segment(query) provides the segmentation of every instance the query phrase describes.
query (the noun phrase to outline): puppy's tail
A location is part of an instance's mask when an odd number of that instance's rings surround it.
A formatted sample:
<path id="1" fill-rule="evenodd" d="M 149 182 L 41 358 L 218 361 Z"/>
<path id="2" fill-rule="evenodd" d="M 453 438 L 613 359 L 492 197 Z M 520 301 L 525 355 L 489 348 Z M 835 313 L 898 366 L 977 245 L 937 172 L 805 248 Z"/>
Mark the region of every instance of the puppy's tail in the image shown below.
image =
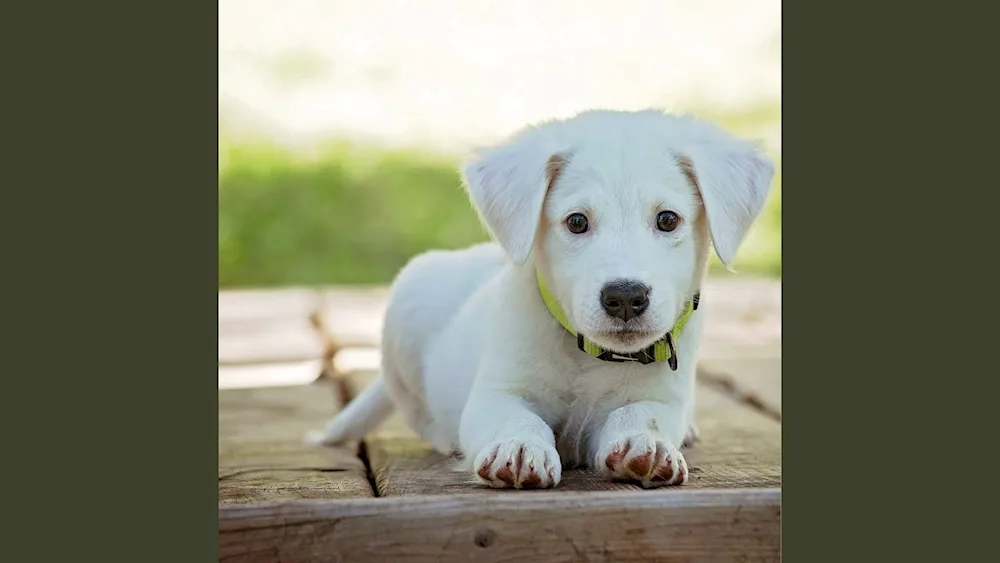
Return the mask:
<path id="1" fill-rule="evenodd" d="M 386 391 L 383 379 L 380 375 L 363 389 L 361 393 L 347 404 L 344 409 L 328 422 L 323 431 L 310 433 L 307 437 L 308 441 L 314 444 L 331 445 L 338 445 L 347 442 L 360 440 L 386 420 L 393 412 L 394 406 Z"/>

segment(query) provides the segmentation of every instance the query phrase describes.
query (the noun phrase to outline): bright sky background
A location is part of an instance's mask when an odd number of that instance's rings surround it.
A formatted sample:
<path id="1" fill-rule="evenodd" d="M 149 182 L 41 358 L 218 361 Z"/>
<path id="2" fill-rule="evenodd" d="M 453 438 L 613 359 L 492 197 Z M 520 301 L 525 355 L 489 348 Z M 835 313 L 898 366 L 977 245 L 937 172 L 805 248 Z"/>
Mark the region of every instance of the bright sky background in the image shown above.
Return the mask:
<path id="1" fill-rule="evenodd" d="M 347 137 L 396 145 L 414 145 L 451 150 L 494 140 L 535 120 L 572 114 L 591 107 L 639 108 L 651 106 L 720 113 L 780 107 L 781 69 L 781 0 L 505 0 L 325 0 L 220 0 L 219 77 L 220 123 L 230 135 L 264 134 L 283 144 L 305 144 L 331 137 Z M 775 153 L 780 151 L 780 116 L 758 133 Z"/>

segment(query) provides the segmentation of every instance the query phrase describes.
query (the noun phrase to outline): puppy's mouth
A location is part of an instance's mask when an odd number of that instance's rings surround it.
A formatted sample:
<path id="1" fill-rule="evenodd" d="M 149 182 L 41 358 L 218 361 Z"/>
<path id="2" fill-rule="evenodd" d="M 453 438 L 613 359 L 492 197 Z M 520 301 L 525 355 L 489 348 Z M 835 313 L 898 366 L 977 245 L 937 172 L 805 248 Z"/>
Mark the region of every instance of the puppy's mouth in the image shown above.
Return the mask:
<path id="1" fill-rule="evenodd" d="M 647 347 L 660 338 L 662 334 L 646 330 L 626 329 L 613 329 L 613 330 L 598 332 L 592 335 L 592 339 L 600 343 L 611 344 L 604 347 L 620 353 L 634 353 Z"/>
<path id="2" fill-rule="evenodd" d="M 655 333 L 643 330 L 627 329 L 617 329 L 603 333 L 606 337 L 622 339 L 638 339 L 650 337 Z"/>

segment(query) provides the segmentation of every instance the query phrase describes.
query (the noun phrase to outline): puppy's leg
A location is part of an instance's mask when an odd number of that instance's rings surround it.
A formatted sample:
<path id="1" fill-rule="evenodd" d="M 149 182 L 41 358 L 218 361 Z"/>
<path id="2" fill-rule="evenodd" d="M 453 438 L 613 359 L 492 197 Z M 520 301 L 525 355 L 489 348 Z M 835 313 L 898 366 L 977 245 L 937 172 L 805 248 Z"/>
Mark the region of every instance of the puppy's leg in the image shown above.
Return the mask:
<path id="1" fill-rule="evenodd" d="M 526 402 L 510 394 L 494 391 L 487 393 L 481 392 L 472 394 L 463 413 L 460 431 L 462 449 L 468 458 L 474 456 L 473 467 L 478 479 L 494 488 L 514 487 L 520 489 L 554 487 L 561 480 L 561 462 L 557 451 L 553 432 L 546 422 L 534 412 Z"/>
<path id="2" fill-rule="evenodd" d="M 593 467 L 609 478 L 638 481 L 643 487 L 684 484 L 688 475 L 687 463 L 677 446 L 681 443 L 688 429 L 682 409 L 678 406 L 652 401 L 641 401 L 620 407 L 609 414 L 602 428 L 596 434 L 591 444 Z"/>

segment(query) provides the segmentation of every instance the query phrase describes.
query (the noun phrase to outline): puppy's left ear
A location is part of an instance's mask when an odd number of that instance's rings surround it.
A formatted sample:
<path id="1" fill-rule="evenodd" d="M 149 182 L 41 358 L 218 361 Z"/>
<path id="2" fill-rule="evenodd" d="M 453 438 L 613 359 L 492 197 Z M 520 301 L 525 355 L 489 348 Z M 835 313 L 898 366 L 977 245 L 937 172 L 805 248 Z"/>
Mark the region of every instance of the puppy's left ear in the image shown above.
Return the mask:
<path id="1" fill-rule="evenodd" d="M 739 141 L 728 142 L 720 140 L 720 142 L 705 142 L 687 148 L 685 152 L 675 155 L 680 169 L 701 195 L 715 249 L 722 263 L 730 270 L 736 254 L 750 228 L 762 209 L 768 195 L 774 172 L 773 160 L 761 153 L 756 145 Z"/>
<path id="2" fill-rule="evenodd" d="M 537 139 L 530 133 L 505 145 L 482 150 L 463 167 L 462 176 L 470 197 L 484 224 L 514 263 L 520 265 L 525 263 L 533 246 L 546 195 L 567 161 L 554 144 Z"/>

